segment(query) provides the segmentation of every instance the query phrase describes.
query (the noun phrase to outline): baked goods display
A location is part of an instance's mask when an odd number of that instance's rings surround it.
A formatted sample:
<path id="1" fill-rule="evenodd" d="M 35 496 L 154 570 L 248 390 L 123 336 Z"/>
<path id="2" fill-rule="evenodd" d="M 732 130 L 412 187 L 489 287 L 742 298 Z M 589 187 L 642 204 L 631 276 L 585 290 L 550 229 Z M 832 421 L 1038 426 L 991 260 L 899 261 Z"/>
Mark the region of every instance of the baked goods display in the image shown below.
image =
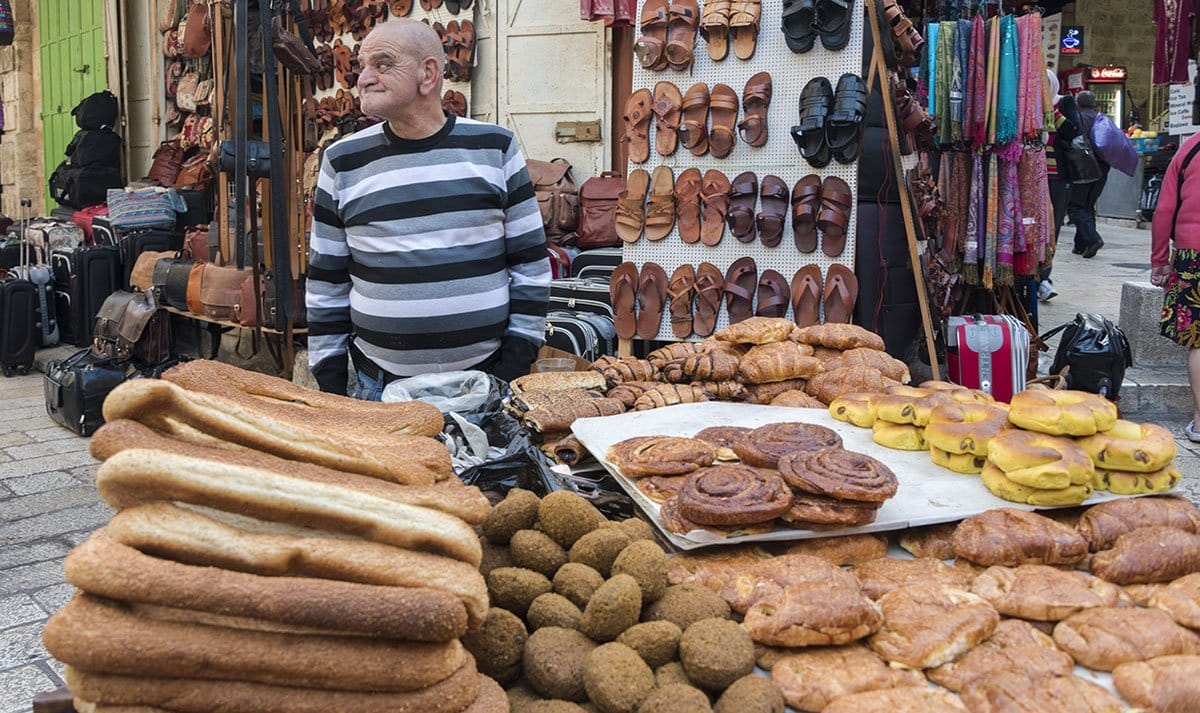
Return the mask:
<path id="1" fill-rule="evenodd" d="M 1160 610 L 1128 607 L 1118 608 L 1101 607 L 1084 610 L 1065 619 L 1055 626 L 1053 636 L 1056 644 L 1081 665 L 1101 671 L 1111 671 L 1120 664 L 1135 661 L 1142 661 L 1161 656 L 1200 653 L 1200 636 L 1174 622 L 1170 616 Z"/>
<path id="2" fill-rule="evenodd" d="M 1141 708 L 1166 713 L 1181 713 L 1196 709 L 1199 700 L 1195 683 L 1200 677 L 1200 656 L 1186 655 L 1156 657 L 1147 661 L 1132 662 L 1119 665 L 1112 671 L 1113 682 L 1117 690 L 1126 701 Z"/>
<path id="3" fill-rule="evenodd" d="M 1072 505 L 1082 503 L 1093 491 L 1094 466 L 1090 457 L 1070 439 L 1013 429 L 993 437 L 988 446 L 988 462 L 983 466 L 982 478 L 984 485 L 994 494 L 1006 500 L 1033 505 Z"/>
<path id="4" fill-rule="evenodd" d="M 978 565 L 1015 567 L 1023 564 L 1072 565 L 1083 559 L 1087 553 L 1087 543 L 1083 536 L 1074 530 L 1051 519 L 1035 513 L 1009 508 L 988 510 L 990 511 L 963 520 L 954 531 L 951 543 L 956 556 Z"/>
<path id="5" fill-rule="evenodd" d="M 915 669 L 932 668 L 952 661 L 991 636 L 999 622 L 999 614 L 993 606 L 981 597 L 962 590 L 935 584 L 921 583 L 898 588 L 883 595 L 878 601 L 884 620 L 882 628 L 868 640 L 870 647 L 886 660 Z"/>

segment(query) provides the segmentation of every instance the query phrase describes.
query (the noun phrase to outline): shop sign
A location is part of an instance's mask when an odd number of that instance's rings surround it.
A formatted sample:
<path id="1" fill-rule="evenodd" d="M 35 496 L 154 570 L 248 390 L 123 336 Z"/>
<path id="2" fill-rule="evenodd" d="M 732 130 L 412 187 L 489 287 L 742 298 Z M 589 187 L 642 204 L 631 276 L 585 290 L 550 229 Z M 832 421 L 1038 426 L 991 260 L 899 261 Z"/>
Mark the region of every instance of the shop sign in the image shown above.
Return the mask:
<path id="1" fill-rule="evenodd" d="M 1062 55 L 1078 55 L 1082 54 L 1084 46 L 1083 26 L 1063 26 L 1060 42 L 1060 51 Z"/>
<path id="2" fill-rule="evenodd" d="M 1107 66 L 1103 67 L 1092 67 L 1089 71 L 1089 81 L 1095 83 L 1120 83 L 1125 81 L 1127 77 L 1127 68 L 1116 66 Z"/>

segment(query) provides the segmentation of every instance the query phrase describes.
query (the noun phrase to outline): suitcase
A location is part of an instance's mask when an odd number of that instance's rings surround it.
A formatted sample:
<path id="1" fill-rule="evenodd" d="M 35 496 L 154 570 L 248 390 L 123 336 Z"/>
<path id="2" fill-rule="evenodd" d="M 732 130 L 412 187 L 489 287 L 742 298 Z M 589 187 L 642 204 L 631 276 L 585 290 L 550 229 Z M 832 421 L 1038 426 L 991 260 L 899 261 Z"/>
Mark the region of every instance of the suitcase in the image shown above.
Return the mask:
<path id="1" fill-rule="evenodd" d="M 199 225 L 206 225 L 211 221 L 213 212 L 209 205 L 207 193 L 203 191 L 189 190 L 177 190 L 178 194 L 182 197 L 187 207 L 184 212 L 179 213 L 176 227 L 179 232 L 184 232 L 189 228 Z"/>
<path id="2" fill-rule="evenodd" d="M 24 262 L 36 262 L 41 258 L 37 245 L 29 243 L 18 237 L 11 235 L 0 245 L 0 269 L 10 270 L 19 266 Z M 22 250 L 26 253 L 23 257 Z"/>
<path id="3" fill-rule="evenodd" d="M 0 369 L 7 378 L 16 373 L 28 373 L 33 367 L 35 353 L 41 341 L 38 310 L 38 288 L 30 281 L 11 274 L 0 283 Z"/>
<path id="4" fill-rule="evenodd" d="M 26 229 L 24 237 L 29 242 L 40 247 L 44 256 L 57 249 L 74 248 L 82 245 L 86 242 L 83 229 L 74 223 L 72 218 L 64 220 L 36 220 Z"/>
<path id="5" fill-rule="evenodd" d="M 106 213 L 102 215 L 95 215 L 92 220 L 92 242 L 94 245 L 107 246 L 114 246 L 118 245 L 118 234 Z"/>
<path id="6" fill-rule="evenodd" d="M 947 338 L 947 370 L 950 381 L 971 388 L 978 389 L 990 394 L 998 401 L 1009 402 L 1014 394 L 1024 390 L 1030 353 L 1030 334 L 1021 322 L 1009 315 L 974 315 L 970 316 L 951 316 L 948 321 Z"/>
<path id="7" fill-rule="evenodd" d="M 594 278 L 609 279 L 616 268 L 623 260 L 621 247 L 601 248 L 581 251 L 572 261 L 573 276 L 579 278 L 589 277 Z"/>
<path id="8" fill-rule="evenodd" d="M 589 278 L 569 278 L 551 281 L 548 310 L 587 312 L 606 316 L 611 319 L 614 315 L 608 281 Z"/>
<path id="9" fill-rule="evenodd" d="M 545 345 L 571 353 L 581 358 L 593 361 L 602 356 L 614 353 L 616 345 L 616 332 L 611 317 L 593 313 L 566 311 L 550 311 L 546 316 Z"/>
<path id="10" fill-rule="evenodd" d="M 73 249 L 54 251 L 50 257 L 55 279 L 55 305 L 63 341 L 79 346 L 88 346 L 91 342 L 93 326 L 100 308 L 106 298 L 121 287 L 122 271 L 119 250 L 111 246 L 90 246 Z"/>
<path id="11" fill-rule="evenodd" d="M 105 399 L 112 390 L 127 379 L 127 369 L 109 358 L 95 356 L 88 347 L 63 360 L 51 361 L 46 367 L 43 382 L 46 411 L 52 420 L 82 436 L 90 436 L 104 423 L 102 408 Z"/>
<path id="12" fill-rule="evenodd" d="M 182 250 L 183 236 L 173 231 L 154 228 L 149 228 L 132 231 L 119 236 L 119 242 L 124 273 L 123 287 L 127 289 L 130 285 L 130 276 L 139 255 L 149 251 L 163 252 L 167 251 L 176 252 Z"/>

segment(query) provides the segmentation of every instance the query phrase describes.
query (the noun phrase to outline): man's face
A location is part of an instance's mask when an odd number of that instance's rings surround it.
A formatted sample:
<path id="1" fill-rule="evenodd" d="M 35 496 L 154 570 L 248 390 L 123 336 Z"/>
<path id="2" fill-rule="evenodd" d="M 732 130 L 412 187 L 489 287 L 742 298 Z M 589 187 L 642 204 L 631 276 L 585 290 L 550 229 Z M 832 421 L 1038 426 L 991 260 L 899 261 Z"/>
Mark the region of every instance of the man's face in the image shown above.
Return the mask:
<path id="1" fill-rule="evenodd" d="M 423 74 L 422 65 L 393 38 L 370 35 L 364 42 L 360 52 L 361 72 L 358 80 L 361 108 L 366 115 L 386 120 L 398 117 L 419 98 Z"/>

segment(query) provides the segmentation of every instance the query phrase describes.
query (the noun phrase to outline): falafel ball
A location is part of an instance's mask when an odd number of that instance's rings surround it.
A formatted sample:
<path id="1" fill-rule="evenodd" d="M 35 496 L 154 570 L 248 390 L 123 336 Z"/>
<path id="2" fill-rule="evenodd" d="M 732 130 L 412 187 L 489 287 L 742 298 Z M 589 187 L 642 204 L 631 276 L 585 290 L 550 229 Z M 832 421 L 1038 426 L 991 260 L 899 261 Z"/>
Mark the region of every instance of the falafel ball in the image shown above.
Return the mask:
<path id="1" fill-rule="evenodd" d="M 785 703 L 781 690 L 770 678 L 750 674 L 739 679 L 729 686 L 714 706 L 714 713 L 784 713 Z"/>
<path id="2" fill-rule="evenodd" d="M 648 606 L 643 617 L 643 621 L 655 621 L 662 620 L 671 621 L 685 631 L 692 623 L 708 618 L 730 618 L 731 611 L 727 602 L 714 592 L 700 583 L 686 583 L 667 587 L 662 597 Z"/>
<path id="3" fill-rule="evenodd" d="M 630 646 L 652 668 L 657 668 L 666 663 L 676 659 L 682 631 L 679 627 L 668 621 L 657 621 L 638 624 L 628 629 L 617 638 L 617 642 Z"/>
<path id="4" fill-rule="evenodd" d="M 515 567 L 494 568 L 486 577 L 490 602 L 495 606 L 506 609 L 523 618 L 526 614 L 530 605 L 535 598 L 552 590 L 552 585 L 544 575 L 527 569 Z"/>
<path id="5" fill-rule="evenodd" d="M 509 548 L 503 545 L 498 545 L 493 543 L 485 537 L 481 537 L 480 540 L 482 551 L 482 556 L 481 563 L 479 567 L 481 574 L 486 577 L 493 569 L 504 567 L 513 567 L 513 562 Z"/>
<path id="6" fill-rule="evenodd" d="M 527 713 L 587 713 L 587 709 L 581 706 L 571 702 L 562 700 L 540 700 L 526 706 L 521 710 Z M 517 709 L 513 708 L 513 713 L 520 713 Z"/>
<path id="7" fill-rule="evenodd" d="M 544 627 L 534 632 L 526 643 L 522 661 L 526 679 L 532 688 L 542 695 L 551 698 L 575 701 L 585 701 L 584 670 L 587 657 L 596 646 L 595 642 L 575 630 L 558 627 Z"/>
<path id="8" fill-rule="evenodd" d="M 662 688 L 674 684 L 678 684 L 691 685 L 681 663 L 677 661 L 673 661 L 662 665 L 655 670 L 656 688 Z"/>
<path id="9" fill-rule="evenodd" d="M 601 574 L 591 567 L 580 563 L 568 563 L 560 567 L 553 578 L 553 588 L 555 592 L 565 597 L 579 608 L 584 609 L 597 589 L 604 584 L 605 579 Z"/>
<path id="10" fill-rule="evenodd" d="M 653 671 L 634 650 L 623 644 L 613 642 L 601 645 L 590 653 L 585 664 L 584 681 L 588 697 L 604 713 L 633 713 L 637 706 L 654 688 L 655 681 Z"/>
<path id="11" fill-rule="evenodd" d="M 543 699 L 524 682 L 505 690 L 508 698 L 510 709 L 512 713 L 521 713 L 527 710 L 530 705 Z"/>
<path id="12" fill-rule="evenodd" d="M 593 595 L 589 601 L 580 622 L 580 631 L 597 641 L 604 642 L 613 641 L 623 632 L 637 623 L 641 612 L 641 592 L 636 580 L 628 575 L 618 575 L 606 581 Z"/>
<path id="13" fill-rule="evenodd" d="M 482 524 L 482 530 L 485 537 L 494 544 L 508 544 L 513 534 L 520 530 L 532 528 L 537 520 L 540 501 L 537 495 L 530 491 L 518 488 L 512 488 L 506 498 L 494 507 Z"/>
<path id="14" fill-rule="evenodd" d="M 638 581 L 643 597 L 643 604 L 649 604 L 661 598 L 668 585 L 668 560 L 664 551 L 656 542 L 645 540 L 637 540 L 625 547 L 616 558 L 612 565 L 611 574 L 628 574 Z"/>
<path id="15" fill-rule="evenodd" d="M 631 542 L 627 534 L 617 528 L 601 528 L 586 534 L 577 540 L 569 550 L 568 557 L 569 561 L 588 565 L 605 577 L 610 576 L 610 571 L 614 562 L 618 556 Z"/>
<path id="16" fill-rule="evenodd" d="M 644 540 L 656 541 L 655 533 L 651 525 L 638 517 L 634 517 L 620 521 L 616 524 L 630 536 L 631 541 Z"/>
<path id="17" fill-rule="evenodd" d="M 464 646 L 474 657 L 479 672 L 503 682 L 510 682 L 519 676 L 519 667 L 528 635 L 525 625 L 516 615 L 504 609 L 494 607 L 489 609 L 487 617 L 479 628 L 464 635 L 461 640 Z"/>
<path id="18" fill-rule="evenodd" d="M 584 535 L 598 528 L 606 521 L 603 515 L 589 502 L 578 494 L 567 491 L 554 491 L 541 500 L 537 513 L 537 520 L 541 530 L 563 547 L 568 549 Z"/>
<path id="19" fill-rule="evenodd" d="M 706 695 L 701 691 L 689 685 L 679 683 L 658 688 L 646 698 L 638 709 L 638 713 L 712 713 L 712 709 Z"/>
<path id="20" fill-rule="evenodd" d="M 526 616 L 530 629 L 535 630 L 549 626 L 571 629 L 578 629 L 580 621 L 583 615 L 582 611 L 569 600 L 558 594 L 551 592 L 540 595 L 531 603 Z"/>
<path id="21" fill-rule="evenodd" d="M 714 691 L 723 691 L 735 681 L 753 671 L 755 664 L 754 642 L 745 629 L 735 622 L 719 618 L 710 618 L 696 622 L 685 629 L 679 645 L 680 659 L 690 681 L 699 687 Z"/>
<path id="22" fill-rule="evenodd" d="M 568 561 L 567 552 L 560 545 L 543 533 L 533 529 L 524 529 L 513 534 L 509 544 L 512 560 L 515 566 L 533 570 L 548 578 L 552 578 L 561 566 Z"/>

